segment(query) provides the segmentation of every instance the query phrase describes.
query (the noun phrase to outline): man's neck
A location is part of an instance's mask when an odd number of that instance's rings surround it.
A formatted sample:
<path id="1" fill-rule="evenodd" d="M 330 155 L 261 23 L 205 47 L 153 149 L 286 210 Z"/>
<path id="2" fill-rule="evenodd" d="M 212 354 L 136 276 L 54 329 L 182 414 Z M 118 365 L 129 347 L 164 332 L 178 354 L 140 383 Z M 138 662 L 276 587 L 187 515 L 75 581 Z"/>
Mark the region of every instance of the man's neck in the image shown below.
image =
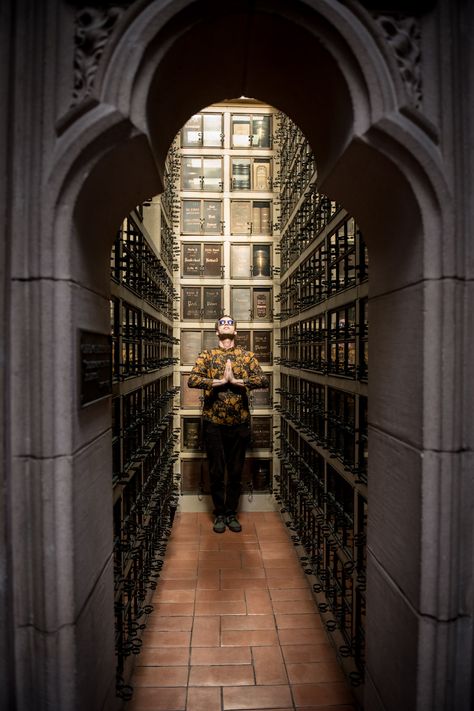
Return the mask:
<path id="1" fill-rule="evenodd" d="M 226 350 L 230 349 L 234 347 L 234 339 L 232 338 L 226 337 L 222 339 L 219 339 L 219 345 L 222 349 Z"/>

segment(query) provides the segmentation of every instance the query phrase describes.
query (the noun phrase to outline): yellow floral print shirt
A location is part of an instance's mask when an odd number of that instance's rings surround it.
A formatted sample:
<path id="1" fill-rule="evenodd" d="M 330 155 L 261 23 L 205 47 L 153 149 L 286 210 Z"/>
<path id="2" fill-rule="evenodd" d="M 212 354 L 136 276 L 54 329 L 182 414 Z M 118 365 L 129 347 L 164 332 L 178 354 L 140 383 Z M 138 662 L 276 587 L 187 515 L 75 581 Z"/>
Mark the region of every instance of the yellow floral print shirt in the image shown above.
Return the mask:
<path id="1" fill-rule="evenodd" d="M 248 390 L 268 387 L 268 380 L 264 374 L 254 354 L 239 347 L 224 349 L 219 347 L 214 349 L 203 351 L 198 357 L 188 380 L 188 387 L 204 389 L 203 417 L 215 423 L 228 425 L 239 424 L 249 421 L 250 417 L 248 397 Z M 226 362 L 229 358 L 232 363 L 232 367 L 235 378 L 243 380 L 245 387 L 228 383 L 222 386 L 212 387 L 212 380 L 223 378 Z"/>

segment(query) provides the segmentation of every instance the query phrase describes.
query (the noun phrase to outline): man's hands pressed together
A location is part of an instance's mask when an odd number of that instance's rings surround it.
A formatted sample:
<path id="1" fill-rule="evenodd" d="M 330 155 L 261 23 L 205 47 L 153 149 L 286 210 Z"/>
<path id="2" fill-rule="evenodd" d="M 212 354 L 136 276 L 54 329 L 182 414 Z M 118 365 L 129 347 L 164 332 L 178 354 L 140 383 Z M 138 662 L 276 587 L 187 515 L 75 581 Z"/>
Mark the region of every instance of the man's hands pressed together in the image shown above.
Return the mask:
<path id="1" fill-rule="evenodd" d="M 242 379 L 235 378 L 232 367 L 232 363 L 230 359 L 228 359 L 225 366 L 223 378 L 213 380 L 212 387 L 216 387 L 224 385 L 228 383 L 234 385 L 244 387 L 244 383 Z"/>

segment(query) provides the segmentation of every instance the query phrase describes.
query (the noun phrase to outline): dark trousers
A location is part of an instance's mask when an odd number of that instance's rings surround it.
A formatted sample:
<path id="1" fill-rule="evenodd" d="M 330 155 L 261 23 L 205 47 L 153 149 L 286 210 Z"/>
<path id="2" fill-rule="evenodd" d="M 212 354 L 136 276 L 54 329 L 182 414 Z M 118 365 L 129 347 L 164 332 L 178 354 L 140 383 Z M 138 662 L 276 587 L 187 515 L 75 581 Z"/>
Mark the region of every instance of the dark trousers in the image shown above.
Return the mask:
<path id="1" fill-rule="evenodd" d="M 209 469 L 211 493 L 215 515 L 228 515 L 236 513 L 241 492 L 241 478 L 245 457 L 245 453 L 250 441 L 250 424 L 228 425 L 220 425 L 204 420 L 203 425 L 203 437 L 207 454 Z"/>

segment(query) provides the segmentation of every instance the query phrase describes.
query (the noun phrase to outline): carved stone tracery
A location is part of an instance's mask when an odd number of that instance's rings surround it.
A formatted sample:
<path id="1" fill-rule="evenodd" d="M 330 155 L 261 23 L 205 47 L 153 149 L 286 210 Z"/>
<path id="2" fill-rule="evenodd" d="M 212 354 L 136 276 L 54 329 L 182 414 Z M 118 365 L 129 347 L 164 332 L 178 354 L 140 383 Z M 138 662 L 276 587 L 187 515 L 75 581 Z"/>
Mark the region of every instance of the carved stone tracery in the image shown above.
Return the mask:
<path id="1" fill-rule="evenodd" d="M 98 8 L 87 6 L 78 10 L 76 17 L 73 96 L 71 105 L 76 106 L 92 93 L 94 81 L 105 46 L 118 21 L 134 0 L 116 0 L 115 4 Z M 401 76 L 410 100 L 416 108 L 421 108 L 422 98 L 421 55 L 420 43 L 421 37 L 420 21 L 416 18 L 399 14 L 374 14 L 374 18 L 382 30 L 386 41 L 394 51 Z"/>
<path id="2" fill-rule="evenodd" d="M 74 84 L 72 106 L 77 105 L 92 93 L 93 86 L 100 60 L 107 42 L 117 23 L 132 0 L 100 8 L 90 7 L 83 7 L 76 13 L 75 26 Z"/>
<path id="3" fill-rule="evenodd" d="M 421 51 L 420 47 L 421 35 L 420 21 L 416 18 L 402 15 L 379 14 L 374 16 L 382 30 L 386 41 L 394 51 L 401 76 L 410 100 L 416 108 L 421 108 L 422 99 Z"/>

